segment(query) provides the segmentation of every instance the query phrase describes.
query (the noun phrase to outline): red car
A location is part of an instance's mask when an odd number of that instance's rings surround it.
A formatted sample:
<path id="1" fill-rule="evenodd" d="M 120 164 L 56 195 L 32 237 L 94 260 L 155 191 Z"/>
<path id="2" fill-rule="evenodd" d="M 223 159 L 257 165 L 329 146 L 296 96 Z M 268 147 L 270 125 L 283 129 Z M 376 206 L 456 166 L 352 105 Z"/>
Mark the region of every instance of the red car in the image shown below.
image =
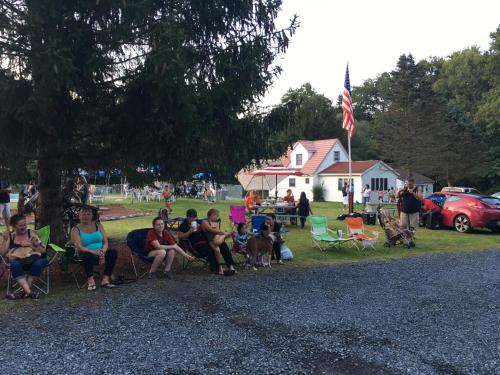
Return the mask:
<path id="1" fill-rule="evenodd" d="M 500 232 L 500 199 L 495 197 L 473 194 L 450 192 L 438 192 L 426 197 L 441 207 L 442 221 L 442 226 L 452 227 L 459 232 L 464 233 L 471 231 L 474 228 L 487 228 L 495 232 Z"/>

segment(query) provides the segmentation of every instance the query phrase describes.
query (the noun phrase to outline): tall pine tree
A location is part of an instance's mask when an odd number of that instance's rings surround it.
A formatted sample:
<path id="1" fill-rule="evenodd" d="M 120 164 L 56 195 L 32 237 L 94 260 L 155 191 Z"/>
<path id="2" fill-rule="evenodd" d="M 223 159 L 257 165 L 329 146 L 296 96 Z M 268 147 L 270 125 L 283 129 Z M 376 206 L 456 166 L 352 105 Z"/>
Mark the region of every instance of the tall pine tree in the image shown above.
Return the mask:
<path id="1" fill-rule="evenodd" d="M 0 94 L 4 99 L 0 104 L 0 146 L 6 166 L 14 167 L 17 160 L 37 160 L 42 211 L 39 223 L 51 225 L 55 237 L 62 239 L 61 200 L 61 175 L 77 168 L 118 167 L 123 170 L 134 170 L 140 165 L 152 165 L 165 176 L 186 176 L 196 169 L 203 168 L 226 174 L 245 160 L 264 158 L 276 150 L 261 140 L 286 126 L 287 112 L 279 111 L 267 117 L 257 115 L 247 116 L 256 100 L 263 95 L 280 69 L 273 65 L 276 56 L 285 51 L 297 24 L 295 17 L 285 29 L 277 29 L 274 22 L 280 9 L 281 1 L 270 0 L 192 1 L 143 0 L 79 1 L 55 0 L 0 0 L 0 57 L 2 61 L 0 76 Z"/>

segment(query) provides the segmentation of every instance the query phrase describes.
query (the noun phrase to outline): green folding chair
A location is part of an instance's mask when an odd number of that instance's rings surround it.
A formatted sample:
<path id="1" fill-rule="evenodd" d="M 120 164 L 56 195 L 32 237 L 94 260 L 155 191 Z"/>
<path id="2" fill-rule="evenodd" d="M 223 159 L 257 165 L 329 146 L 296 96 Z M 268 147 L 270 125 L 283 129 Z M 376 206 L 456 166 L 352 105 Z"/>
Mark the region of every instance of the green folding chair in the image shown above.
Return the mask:
<path id="1" fill-rule="evenodd" d="M 33 282 L 32 286 L 34 287 L 44 294 L 48 294 L 50 291 L 50 272 L 52 263 L 58 258 L 58 255 L 65 252 L 65 250 L 57 245 L 49 242 L 50 238 L 50 226 L 46 226 L 41 228 L 36 231 L 39 237 L 42 244 L 47 250 L 52 249 L 54 253 L 50 254 L 48 250 L 46 255 L 49 262 L 44 272 L 45 276 L 44 278 L 43 275 Z M 12 291 L 16 292 L 20 290 L 20 287 L 16 281 L 12 278 L 12 274 L 8 262 L 6 262 L 7 267 L 8 271 L 7 280 L 7 295 Z"/>
<path id="2" fill-rule="evenodd" d="M 330 248 L 340 249 L 341 245 L 348 242 L 350 242 L 354 239 L 350 238 L 334 237 L 335 233 L 334 231 L 328 228 L 328 222 L 326 216 L 319 216 L 313 215 L 311 218 L 311 233 L 313 245 L 324 251 Z"/>

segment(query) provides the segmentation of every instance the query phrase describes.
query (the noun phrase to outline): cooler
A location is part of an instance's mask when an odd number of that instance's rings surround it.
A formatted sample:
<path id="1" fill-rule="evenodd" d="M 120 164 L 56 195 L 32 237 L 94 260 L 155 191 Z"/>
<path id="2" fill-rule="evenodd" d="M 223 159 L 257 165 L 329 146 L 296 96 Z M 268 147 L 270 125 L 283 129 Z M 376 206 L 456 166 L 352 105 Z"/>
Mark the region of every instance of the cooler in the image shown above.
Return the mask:
<path id="1" fill-rule="evenodd" d="M 363 212 L 362 215 L 363 219 L 363 223 L 366 225 L 376 225 L 377 219 L 377 213 L 375 212 Z"/>

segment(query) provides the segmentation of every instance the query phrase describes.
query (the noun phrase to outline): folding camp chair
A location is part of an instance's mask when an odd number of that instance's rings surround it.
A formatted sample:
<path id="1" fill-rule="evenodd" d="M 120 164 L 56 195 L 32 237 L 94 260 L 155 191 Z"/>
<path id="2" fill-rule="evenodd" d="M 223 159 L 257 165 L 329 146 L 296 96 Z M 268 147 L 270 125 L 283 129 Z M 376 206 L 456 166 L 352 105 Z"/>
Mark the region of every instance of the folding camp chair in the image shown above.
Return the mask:
<path id="1" fill-rule="evenodd" d="M 208 261 L 204 258 L 202 256 L 196 249 L 197 245 L 206 244 L 209 242 L 205 240 L 200 241 L 196 243 L 192 243 L 189 239 L 185 239 L 178 242 L 179 246 L 185 251 L 193 255 L 195 259 L 193 261 L 189 261 L 183 258 L 183 269 L 186 270 L 189 266 L 191 264 L 198 261 L 208 264 Z M 206 219 L 197 219 L 198 228 L 200 226 L 203 220 L 207 220 Z M 220 230 L 222 220 L 219 218 L 218 222 L 218 226 Z"/>
<path id="2" fill-rule="evenodd" d="M 130 258 L 136 279 L 138 280 L 144 277 L 149 271 L 145 271 L 143 274 L 138 273 L 138 269 L 136 266 L 134 259 L 134 255 L 141 261 L 144 263 L 151 264 L 155 258 L 144 254 L 144 247 L 148 231 L 151 230 L 148 228 L 134 230 L 128 233 L 127 238 L 127 244 L 131 251 Z"/>
<path id="3" fill-rule="evenodd" d="M 161 208 L 158 212 L 158 216 L 162 219 L 164 223 L 166 228 L 171 231 L 176 231 L 178 230 L 180 225 L 183 221 L 185 219 L 182 217 L 169 218 L 169 210 L 165 208 Z"/>
<path id="4" fill-rule="evenodd" d="M 241 223 L 246 223 L 245 206 L 230 206 L 229 221 L 232 223 L 233 227 Z"/>
<path id="5" fill-rule="evenodd" d="M 264 223 L 266 219 L 266 215 L 253 215 L 252 214 L 251 219 L 252 232 L 256 233 L 260 231 L 262 224 L 264 224 Z"/>
<path id="6" fill-rule="evenodd" d="M 74 245 L 69 242 L 65 246 L 65 252 L 61 258 L 59 263 L 61 271 L 66 273 L 70 273 L 76 284 L 78 289 L 84 288 L 88 284 L 87 278 L 84 273 L 82 267 L 83 260 L 76 249 Z M 99 272 L 95 272 L 95 275 L 99 276 Z M 79 277 L 81 280 L 83 277 L 83 281 L 79 281 Z M 70 271 L 70 267 L 74 268 Z"/>
<path id="7" fill-rule="evenodd" d="M 347 217 L 346 222 L 349 235 L 354 238 L 356 242 L 362 245 L 362 249 L 370 248 L 375 250 L 375 245 L 378 239 L 380 232 L 367 229 L 364 226 L 363 219 L 360 217 Z M 371 236 L 366 236 L 368 232 Z"/>
<path id="8" fill-rule="evenodd" d="M 331 247 L 338 249 L 340 249 L 340 247 L 343 243 L 352 242 L 352 238 L 347 238 L 333 237 L 330 233 L 334 234 L 335 232 L 328 228 L 328 224 L 326 216 L 317 216 L 313 215 L 311 218 L 311 233 L 312 237 L 313 245 L 318 247 L 320 250 L 324 251 Z"/>
<path id="9" fill-rule="evenodd" d="M 182 263 L 183 270 L 185 270 L 192 264 L 196 262 L 200 262 L 203 263 L 208 264 L 208 261 L 204 258 L 201 255 L 196 249 L 196 246 L 203 243 L 207 243 L 207 241 L 197 242 L 199 243 L 194 244 L 188 239 L 183 239 L 185 240 L 180 240 L 178 244 L 185 252 L 187 252 L 192 255 L 195 259 L 191 261 L 189 261 L 184 258 L 183 259 L 183 265 Z"/>
<path id="10" fill-rule="evenodd" d="M 46 226 L 37 231 L 42 244 L 48 251 L 50 249 L 55 253 L 51 255 L 47 250 L 46 256 L 49 262 L 47 266 L 40 277 L 33 281 L 32 287 L 34 287 L 44 294 L 49 294 L 50 290 L 50 272 L 52 263 L 57 259 L 59 254 L 64 252 L 65 250 L 53 243 L 49 243 L 50 235 L 50 226 Z M 21 286 L 13 279 L 12 274 L 8 260 L 0 256 L 0 261 L 4 264 L 7 269 L 7 294 L 11 293 L 11 291 L 16 292 L 20 290 Z M 45 273 L 45 277 L 41 276 Z"/>
<path id="11" fill-rule="evenodd" d="M 250 257 L 247 251 L 246 247 L 244 248 L 237 242 L 236 237 L 237 233 L 235 232 L 234 232 L 231 237 L 232 241 L 231 251 L 233 255 L 233 258 L 235 262 L 238 266 L 246 267 L 246 266 L 250 265 Z M 243 257 L 243 261 L 239 261 L 239 257 Z"/>

